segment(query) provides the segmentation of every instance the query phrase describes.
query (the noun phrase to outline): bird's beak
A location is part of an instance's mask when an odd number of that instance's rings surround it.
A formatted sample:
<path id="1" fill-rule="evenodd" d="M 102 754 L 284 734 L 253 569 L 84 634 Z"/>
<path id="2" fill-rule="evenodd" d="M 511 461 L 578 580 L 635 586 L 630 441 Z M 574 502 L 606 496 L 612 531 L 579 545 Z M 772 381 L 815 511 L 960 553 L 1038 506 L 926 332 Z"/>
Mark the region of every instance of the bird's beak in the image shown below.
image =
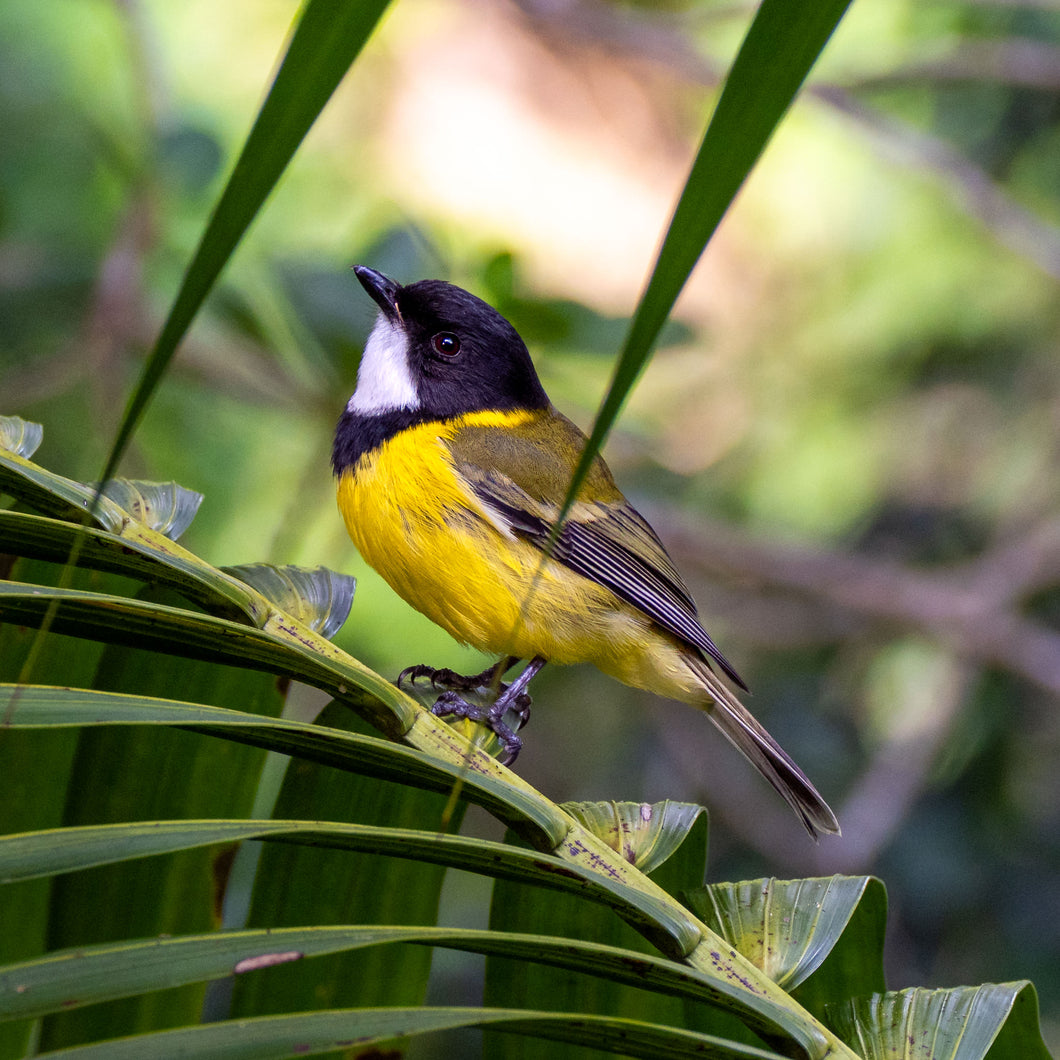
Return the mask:
<path id="1" fill-rule="evenodd" d="M 402 287 L 378 271 L 369 267 L 361 265 L 354 265 L 353 271 L 366 291 L 378 305 L 387 318 L 396 323 L 401 323 L 400 312 L 397 305 L 397 297 Z"/>

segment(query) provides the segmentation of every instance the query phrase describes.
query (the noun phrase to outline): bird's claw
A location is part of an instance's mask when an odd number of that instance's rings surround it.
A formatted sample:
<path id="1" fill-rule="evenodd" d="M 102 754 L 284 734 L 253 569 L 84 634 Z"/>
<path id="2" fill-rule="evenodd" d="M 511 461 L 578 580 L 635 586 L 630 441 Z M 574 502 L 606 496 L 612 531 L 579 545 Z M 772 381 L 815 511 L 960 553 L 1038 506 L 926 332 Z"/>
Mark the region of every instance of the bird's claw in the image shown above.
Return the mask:
<path id="1" fill-rule="evenodd" d="M 511 727 L 504 723 L 503 718 L 511 706 L 517 707 L 520 726 L 529 718 L 530 696 L 524 692 L 517 695 L 512 703 L 505 702 L 505 696 L 501 696 L 489 707 L 477 706 L 468 702 L 455 691 L 449 690 L 441 694 L 431 708 L 431 713 L 439 717 L 452 716 L 483 724 L 498 738 L 504 749 L 498 761 L 507 766 L 515 762 L 523 743 Z"/>
<path id="2" fill-rule="evenodd" d="M 509 656 L 479 674 L 465 676 L 448 669 L 435 669 L 423 664 L 408 667 L 399 674 L 396 684 L 400 688 L 406 683 L 414 687 L 417 680 L 427 678 L 432 688 L 441 692 L 431 709 L 432 714 L 441 717 L 454 716 L 483 724 L 496 736 L 503 746 L 503 752 L 499 759 L 506 766 L 514 762 L 523 744 L 515 732 L 527 725 L 533 698 L 524 690 L 529 681 L 544 664 L 543 658 L 535 657 L 519 677 L 509 684 L 499 679 L 517 660 Z M 509 711 L 514 712 L 513 725 L 509 725 L 504 720 Z M 473 704 L 468 697 L 489 700 L 486 704 Z"/>
<path id="3" fill-rule="evenodd" d="M 478 674 L 470 675 L 461 675 L 448 668 L 435 669 L 425 664 L 418 664 L 402 670 L 396 681 L 398 687 L 403 688 L 406 683 L 413 687 L 417 681 L 424 678 L 428 679 L 431 687 L 436 690 L 447 690 L 470 692 L 483 687 L 493 687 L 493 682 L 496 676 L 495 667 L 491 667 Z M 497 686 L 501 694 L 507 690 L 507 684 L 501 683 Z"/>

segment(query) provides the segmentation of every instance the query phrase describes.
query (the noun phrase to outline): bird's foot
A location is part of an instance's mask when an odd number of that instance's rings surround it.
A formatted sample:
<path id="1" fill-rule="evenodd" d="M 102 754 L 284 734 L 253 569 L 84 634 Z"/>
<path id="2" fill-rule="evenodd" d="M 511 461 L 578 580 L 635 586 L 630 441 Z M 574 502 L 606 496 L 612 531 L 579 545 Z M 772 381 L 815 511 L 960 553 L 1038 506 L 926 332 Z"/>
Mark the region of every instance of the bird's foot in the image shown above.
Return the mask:
<path id="1" fill-rule="evenodd" d="M 499 759 L 503 765 L 513 764 L 522 747 L 522 741 L 516 734 L 515 728 L 521 727 L 529 717 L 531 698 L 527 693 L 521 692 L 513 698 L 508 697 L 511 688 L 507 688 L 490 706 L 472 704 L 455 691 L 451 690 L 442 693 L 431 708 L 433 714 L 440 717 L 450 716 L 467 719 L 484 725 L 497 737 L 504 749 Z M 505 716 L 511 708 L 515 708 L 517 724 L 514 728 L 505 723 Z"/>
<path id="2" fill-rule="evenodd" d="M 431 709 L 436 716 L 464 718 L 485 725 L 498 739 L 503 747 L 501 763 L 508 766 L 514 762 L 523 744 L 515 732 L 529 721 L 532 699 L 525 690 L 529 682 L 545 663 L 543 659 L 535 658 L 512 683 L 504 683 L 499 678 L 518 660 L 508 656 L 494 666 L 476 675 L 464 676 L 447 669 L 436 670 L 424 665 L 409 667 L 399 675 L 397 683 L 400 687 L 404 681 L 414 686 L 417 679 L 428 678 L 432 687 L 443 690 Z M 513 713 L 511 725 L 504 720 L 508 714 Z M 473 703 L 471 699 L 488 700 L 483 703 Z"/>
<path id="3" fill-rule="evenodd" d="M 503 673 L 513 665 L 516 660 L 509 657 L 477 674 L 471 675 L 461 675 L 448 668 L 436 669 L 424 664 L 414 665 L 403 670 L 398 676 L 396 683 L 399 688 L 404 688 L 406 683 L 414 688 L 417 680 L 428 679 L 432 689 L 448 691 L 469 692 L 484 688 L 496 688 L 503 692 L 508 686 L 499 680 Z"/>

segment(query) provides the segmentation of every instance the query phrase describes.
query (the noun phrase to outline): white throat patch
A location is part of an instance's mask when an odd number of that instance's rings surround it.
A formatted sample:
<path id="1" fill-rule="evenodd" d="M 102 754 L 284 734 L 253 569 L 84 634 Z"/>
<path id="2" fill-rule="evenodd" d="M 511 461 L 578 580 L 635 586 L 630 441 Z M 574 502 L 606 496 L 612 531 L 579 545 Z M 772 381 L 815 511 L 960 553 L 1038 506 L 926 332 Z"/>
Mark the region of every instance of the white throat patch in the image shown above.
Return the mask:
<path id="1" fill-rule="evenodd" d="M 420 404 L 415 384 L 409 368 L 407 336 L 401 327 L 389 319 L 381 312 L 366 344 L 358 371 L 357 386 L 347 405 L 349 412 L 371 415 L 399 409 L 416 409 Z"/>

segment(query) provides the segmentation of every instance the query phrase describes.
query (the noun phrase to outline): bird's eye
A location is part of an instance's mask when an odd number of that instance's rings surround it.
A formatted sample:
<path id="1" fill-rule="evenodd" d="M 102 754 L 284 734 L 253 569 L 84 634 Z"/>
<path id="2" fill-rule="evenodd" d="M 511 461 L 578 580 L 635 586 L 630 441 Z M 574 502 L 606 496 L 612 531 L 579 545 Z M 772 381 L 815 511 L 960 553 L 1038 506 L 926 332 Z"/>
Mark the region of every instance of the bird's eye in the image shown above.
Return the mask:
<path id="1" fill-rule="evenodd" d="M 459 338 L 454 333 L 443 332 L 434 335 L 431 341 L 432 347 L 435 352 L 445 357 L 453 357 L 460 351 L 461 345 Z"/>

